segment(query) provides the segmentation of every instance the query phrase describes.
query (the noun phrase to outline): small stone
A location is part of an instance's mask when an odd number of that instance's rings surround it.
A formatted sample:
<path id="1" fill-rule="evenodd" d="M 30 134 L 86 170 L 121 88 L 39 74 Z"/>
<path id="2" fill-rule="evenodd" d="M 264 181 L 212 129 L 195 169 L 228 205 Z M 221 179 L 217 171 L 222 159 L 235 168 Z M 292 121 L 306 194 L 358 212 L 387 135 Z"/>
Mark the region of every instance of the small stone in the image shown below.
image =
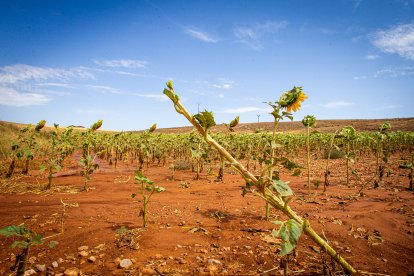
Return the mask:
<path id="1" fill-rule="evenodd" d="M 208 263 L 213 264 L 221 265 L 222 263 L 218 260 L 214 259 L 210 259 L 209 258 Z"/>
<path id="2" fill-rule="evenodd" d="M 179 260 L 179 264 L 186 264 L 187 262 L 187 261 L 181 258 Z"/>
<path id="3" fill-rule="evenodd" d="M 89 247 L 87 246 L 80 246 L 79 248 L 78 246 L 78 251 L 85 251 L 89 250 Z"/>
<path id="4" fill-rule="evenodd" d="M 205 249 L 200 249 L 200 253 L 206 254 L 209 252 Z"/>
<path id="5" fill-rule="evenodd" d="M 64 271 L 64 275 L 67 276 L 78 276 L 80 274 L 80 270 L 78 268 L 74 267 L 70 268 L 69 268 Z"/>
<path id="6" fill-rule="evenodd" d="M 90 256 L 88 259 L 89 262 L 94 263 L 96 261 L 96 257 L 94 256 Z"/>
<path id="7" fill-rule="evenodd" d="M 37 273 L 36 272 L 34 269 L 29 269 L 30 270 L 26 270 L 24 273 L 24 276 L 29 276 Z"/>
<path id="8" fill-rule="evenodd" d="M 129 259 L 125 259 L 121 260 L 119 264 L 119 268 L 123 268 L 127 269 L 128 268 L 132 265 L 132 261 Z"/>
<path id="9" fill-rule="evenodd" d="M 57 261 L 53 261 L 55 262 L 52 262 L 52 266 L 53 268 L 57 268 L 59 266 Z"/>
<path id="10" fill-rule="evenodd" d="M 44 264 L 40 265 L 42 264 L 37 264 L 35 265 L 36 269 L 40 272 L 42 272 L 46 271 L 46 265 Z"/>
<path id="11" fill-rule="evenodd" d="M 179 226 L 183 226 L 187 223 L 184 221 L 180 221 L 178 225 Z"/>
<path id="12" fill-rule="evenodd" d="M 182 248 L 182 245 L 178 244 L 175 246 L 178 248 Z"/>
<path id="13" fill-rule="evenodd" d="M 80 251 L 79 254 L 79 256 L 86 257 L 90 254 L 86 251 Z"/>
<path id="14" fill-rule="evenodd" d="M 37 257 L 34 256 L 30 257 L 28 261 L 30 264 L 34 264 L 36 262 L 36 258 Z"/>
<path id="15" fill-rule="evenodd" d="M 94 249 L 99 250 L 101 250 L 105 249 L 105 244 L 99 244 L 98 246 L 94 247 Z M 87 250 L 86 248 L 85 250 Z"/>

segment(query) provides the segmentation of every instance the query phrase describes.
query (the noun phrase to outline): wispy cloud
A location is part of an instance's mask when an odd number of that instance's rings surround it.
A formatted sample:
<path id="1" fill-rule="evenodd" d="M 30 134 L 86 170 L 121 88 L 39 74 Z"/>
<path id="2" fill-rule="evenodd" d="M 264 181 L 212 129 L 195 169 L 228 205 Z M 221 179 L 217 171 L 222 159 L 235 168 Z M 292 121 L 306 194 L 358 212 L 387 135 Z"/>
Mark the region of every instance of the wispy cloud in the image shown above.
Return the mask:
<path id="1" fill-rule="evenodd" d="M 325 104 L 321 104 L 322 107 L 329 108 L 329 109 L 333 108 L 337 108 L 346 107 L 354 105 L 355 104 L 351 102 L 341 101 L 337 101 L 333 102 L 329 102 Z"/>
<path id="2" fill-rule="evenodd" d="M 7 106 L 21 107 L 26 106 L 43 105 L 52 100 L 45 95 L 36 93 L 22 93 L 13 89 L 14 88 L 2 87 L 0 85 L 0 105 Z"/>
<path id="3" fill-rule="evenodd" d="M 52 100 L 47 94 L 52 95 L 67 95 L 70 93 L 66 92 L 45 90 L 43 87 L 53 87 L 70 88 L 71 86 L 65 82 L 75 79 L 94 79 L 94 75 L 88 71 L 79 67 L 67 69 L 46 67 L 40 67 L 23 64 L 15 64 L 2 67 L 0 67 L 0 87 L 1 91 L 0 96 L 0 105 L 16 106 L 20 107 L 24 106 L 43 105 Z"/>
<path id="4" fill-rule="evenodd" d="M 334 35 L 338 33 L 338 31 L 330 28 L 326 28 L 327 27 L 323 28 L 320 28 L 319 30 L 322 34 L 327 35 Z"/>
<path id="5" fill-rule="evenodd" d="M 36 86 L 43 87 L 52 87 L 69 88 L 73 88 L 73 86 L 69 84 L 65 83 L 58 83 L 52 82 L 49 82 L 45 83 L 37 83 Z"/>
<path id="6" fill-rule="evenodd" d="M 403 66 L 399 67 L 392 67 L 386 68 L 379 70 L 375 73 L 374 77 L 378 78 L 379 77 L 396 77 L 413 75 L 414 73 L 414 66 Z"/>
<path id="7" fill-rule="evenodd" d="M 211 35 L 206 32 L 205 32 L 193 27 L 187 27 L 183 29 L 185 30 L 184 31 L 192 37 L 203 42 L 208 43 L 215 43 L 219 41 Z"/>
<path id="8" fill-rule="evenodd" d="M 368 55 L 364 56 L 364 59 L 367 60 L 372 61 L 377 59 L 381 56 L 377 55 Z"/>
<path id="9" fill-rule="evenodd" d="M 261 108 L 253 106 L 249 106 L 247 107 L 243 107 L 230 109 L 226 109 L 221 112 L 222 113 L 237 114 L 253 112 L 268 112 L 272 111 L 268 108 Z"/>
<path id="10" fill-rule="evenodd" d="M 414 24 L 400 24 L 402 25 L 397 25 L 385 30 L 381 30 L 374 33 L 370 34 L 370 37 L 372 44 L 382 51 L 386 53 L 393 54 L 397 54 L 406 59 L 414 60 Z"/>
<path id="11" fill-rule="evenodd" d="M 43 67 L 39 67 L 23 64 L 16 64 L 14 65 L 5 66 L 0 68 L 0 85 L 10 84 L 14 84 L 18 82 L 31 81 L 44 81 L 52 79 L 57 80 L 66 80 L 72 78 L 84 78 L 93 79 L 94 75 L 87 71 L 80 68 L 76 68 L 66 69 Z"/>
<path id="12" fill-rule="evenodd" d="M 363 75 L 359 76 L 357 76 L 353 77 L 353 80 L 360 80 L 367 79 L 367 76 Z"/>
<path id="13" fill-rule="evenodd" d="M 255 50 L 260 50 L 263 48 L 262 41 L 266 35 L 275 33 L 282 29 L 286 28 L 288 24 L 286 21 L 268 21 L 264 23 L 260 23 L 250 26 L 239 26 L 234 29 L 234 34 L 239 42 L 247 45 L 251 48 Z"/>
<path id="14" fill-rule="evenodd" d="M 213 88 L 219 89 L 223 89 L 227 90 L 232 88 L 234 84 L 234 81 L 223 78 L 219 78 L 217 83 L 214 83 L 210 85 Z"/>
<path id="15" fill-rule="evenodd" d="M 362 1 L 363 0 L 353 0 L 354 4 L 354 9 L 357 9 L 360 5 Z"/>
<path id="16" fill-rule="evenodd" d="M 115 88 L 107 86 L 99 85 L 86 85 L 86 87 L 87 87 L 100 92 L 106 94 L 106 93 L 115 94 L 123 94 L 122 92 Z"/>
<path id="17" fill-rule="evenodd" d="M 109 67 L 113 67 L 132 68 L 141 68 L 145 67 L 148 63 L 147 61 L 139 60 L 124 59 L 116 60 L 105 60 L 107 59 L 99 60 L 95 59 L 91 61 L 100 66 Z"/>

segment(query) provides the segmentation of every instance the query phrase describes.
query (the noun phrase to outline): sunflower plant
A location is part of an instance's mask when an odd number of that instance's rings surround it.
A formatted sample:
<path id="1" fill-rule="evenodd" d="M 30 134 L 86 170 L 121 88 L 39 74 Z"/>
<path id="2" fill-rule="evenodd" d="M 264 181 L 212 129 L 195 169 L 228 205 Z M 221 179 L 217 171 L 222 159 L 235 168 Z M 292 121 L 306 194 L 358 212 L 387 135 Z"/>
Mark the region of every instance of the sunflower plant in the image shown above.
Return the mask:
<path id="1" fill-rule="evenodd" d="M 307 129 L 306 146 L 307 144 L 307 170 L 308 190 L 308 194 L 310 194 L 310 167 L 311 163 L 310 154 L 310 128 L 316 126 L 316 120 L 315 116 L 309 115 L 308 115 L 303 118 L 302 123 Z"/>
<path id="2" fill-rule="evenodd" d="M 79 162 L 82 167 L 81 175 L 84 177 L 84 190 L 88 192 L 89 186 L 88 188 L 88 183 L 90 180 L 90 176 L 99 166 L 99 164 L 95 162 L 96 153 L 92 156 L 91 149 L 96 143 L 96 131 L 101 127 L 103 122 L 102 120 L 99 120 L 91 126 L 87 131 L 82 133 L 82 156 Z"/>
<path id="3" fill-rule="evenodd" d="M 280 97 L 278 101 L 274 102 L 268 102 L 266 103 L 274 109 L 270 114 L 274 117 L 272 137 L 268 144 L 270 150 L 268 156 L 263 159 L 268 159 L 264 162 L 268 164 L 268 176 L 270 180 L 279 180 L 277 171 L 275 176 L 274 174 L 274 169 L 277 164 L 276 149 L 283 146 L 276 141 L 276 132 L 279 121 L 286 118 L 292 120 L 293 120 L 293 116 L 292 111 L 295 112 L 299 110 L 301 106 L 301 104 L 307 97 L 302 88 L 303 87 L 295 87 L 290 90 L 283 93 Z M 270 212 L 270 206 L 268 202 L 266 202 L 265 211 L 265 216 L 268 221 Z M 269 184 L 269 188 L 273 187 Z"/>
<path id="4" fill-rule="evenodd" d="M 34 152 L 38 144 L 37 140 L 40 134 L 40 130 L 44 128 L 46 121 L 41 119 L 36 126 L 30 124 L 20 129 L 17 141 L 13 142 L 11 147 L 12 151 L 12 156 L 8 171 L 6 174 L 6 178 L 10 178 L 13 174 L 15 169 L 16 161 L 19 160 L 24 159 L 24 162 L 22 170 L 22 174 L 28 174 L 30 161 L 34 159 Z"/>
<path id="5" fill-rule="evenodd" d="M 15 264 L 11 270 L 15 271 L 17 276 L 21 276 L 25 275 L 26 267 L 29 256 L 31 246 L 36 245 L 41 245 L 44 243 L 44 239 L 42 235 L 35 232 L 31 230 L 26 228 L 24 224 L 17 226 L 13 225 L 4 227 L 0 229 L 0 234 L 8 238 L 14 238 L 14 240 L 10 247 L 11 249 L 20 248 L 22 251 L 17 256 Z M 49 243 L 49 248 L 54 248 L 57 244 L 56 240 Z"/>
<path id="6" fill-rule="evenodd" d="M 154 185 L 154 182 L 149 179 L 139 171 L 135 171 L 135 178 L 136 184 L 140 185 L 140 188 L 139 193 L 141 194 L 143 201 L 143 206 L 141 210 L 140 215 L 142 215 L 143 221 L 143 225 L 144 229 L 147 225 L 148 217 L 148 205 L 149 201 L 154 193 L 160 193 L 166 190 L 165 189 L 165 188 L 160 186 Z M 134 198 L 138 195 L 134 193 L 130 197 Z"/>
<path id="7" fill-rule="evenodd" d="M 291 253 L 296 246 L 299 239 L 303 232 L 307 235 L 322 248 L 337 262 L 343 267 L 346 272 L 351 274 L 356 273 L 355 269 L 323 239 L 315 232 L 311 226 L 309 221 L 302 218 L 295 212 L 289 206 L 290 197 L 293 193 L 287 183 L 281 180 L 277 180 L 270 177 L 268 173 L 270 168 L 273 167 L 273 163 L 266 165 L 263 169 L 261 175 L 257 177 L 248 170 L 214 139 L 208 133 L 208 127 L 201 125 L 199 121 L 195 117 L 190 114 L 180 101 L 178 96 L 174 91 L 172 81 L 168 81 L 167 88 L 164 89 L 164 94 L 169 97 L 173 104 L 176 111 L 184 116 L 197 130 L 207 143 L 217 150 L 220 155 L 222 156 L 231 164 L 232 168 L 242 176 L 246 182 L 246 186 L 243 193 L 249 192 L 260 197 L 267 202 L 273 207 L 284 213 L 289 219 L 281 224 L 280 230 L 274 234 L 282 238 L 282 246 L 284 255 Z M 282 95 L 281 100 L 274 107 L 279 108 L 279 112 L 282 108 L 287 112 L 300 107 L 300 103 L 307 97 L 300 88 L 295 88 Z M 281 115 L 276 112 L 275 115 L 280 116 Z"/>

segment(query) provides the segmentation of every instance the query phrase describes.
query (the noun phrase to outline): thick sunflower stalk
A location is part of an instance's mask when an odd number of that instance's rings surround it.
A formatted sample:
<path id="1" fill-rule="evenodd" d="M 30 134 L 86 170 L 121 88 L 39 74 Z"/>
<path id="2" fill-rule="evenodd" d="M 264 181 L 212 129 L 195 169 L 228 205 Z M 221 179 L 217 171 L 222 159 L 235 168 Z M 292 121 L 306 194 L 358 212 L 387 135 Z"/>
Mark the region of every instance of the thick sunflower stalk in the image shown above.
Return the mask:
<path id="1" fill-rule="evenodd" d="M 342 266 L 347 273 L 352 274 L 356 273 L 356 270 L 343 258 L 323 239 L 316 233 L 310 225 L 309 221 L 303 219 L 292 210 L 288 205 L 288 201 L 284 195 L 291 195 L 292 193 L 289 187 L 283 186 L 278 186 L 276 181 L 272 188 L 276 189 L 278 193 L 275 193 L 268 187 L 266 177 L 261 177 L 258 179 L 239 162 L 215 140 L 208 134 L 208 126 L 215 121 L 212 117 L 205 118 L 204 121 L 197 120 L 196 117 L 191 115 L 181 103 L 178 95 L 174 93 L 172 82 L 170 80 L 167 84 L 168 89 L 164 89 L 164 94 L 170 98 L 174 104 L 174 108 L 178 113 L 183 115 L 197 130 L 204 138 L 206 142 L 216 149 L 246 181 L 247 185 L 252 193 L 261 197 L 273 207 L 282 211 L 290 220 L 282 225 L 280 230 L 288 228 L 297 232 L 304 232 L 322 248 L 337 262 Z M 300 94 L 293 100 L 286 99 L 284 107 L 289 108 L 289 111 L 300 108 L 300 102 L 297 97 L 304 97 Z M 288 237 L 284 236 L 285 231 L 282 235 L 282 253 L 284 249 L 283 245 L 291 241 L 292 236 Z M 296 229 L 298 225 L 301 229 Z M 297 245 L 295 240 L 294 246 Z M 293 95 L 285 95 L 289 97 Z"/>

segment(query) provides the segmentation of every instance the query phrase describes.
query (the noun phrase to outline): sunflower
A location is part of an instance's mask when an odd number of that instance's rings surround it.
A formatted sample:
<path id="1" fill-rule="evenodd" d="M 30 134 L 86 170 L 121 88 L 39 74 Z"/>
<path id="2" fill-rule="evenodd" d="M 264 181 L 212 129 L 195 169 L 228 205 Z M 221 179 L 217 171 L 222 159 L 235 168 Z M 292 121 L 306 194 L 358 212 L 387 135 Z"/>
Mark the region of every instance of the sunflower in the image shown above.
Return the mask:
<path id="1" fill-rule="evenodd" d="M 303 102 L 307 97 L 305 93 L 301 92 L 300 93 L 297 98 L 291 105 L 287 106 L 287 112 L 290 113 L 291 113 L 292 109 L 294 113 L 295 112 L 299 110 L 301 106 L 301 102 Z"/>
<path id="2" fill-rule="evenodd" d="M 302 87 L 295 87 L 289 91 L 285 92 L 280 98 L 279 103 L 282 108 L 286 108 L 287 113 L 295 112 L 299 110 L 301 106 L 301 102 L 302 102 L 307 98 L 306 94 L 302 91 Z"/>

